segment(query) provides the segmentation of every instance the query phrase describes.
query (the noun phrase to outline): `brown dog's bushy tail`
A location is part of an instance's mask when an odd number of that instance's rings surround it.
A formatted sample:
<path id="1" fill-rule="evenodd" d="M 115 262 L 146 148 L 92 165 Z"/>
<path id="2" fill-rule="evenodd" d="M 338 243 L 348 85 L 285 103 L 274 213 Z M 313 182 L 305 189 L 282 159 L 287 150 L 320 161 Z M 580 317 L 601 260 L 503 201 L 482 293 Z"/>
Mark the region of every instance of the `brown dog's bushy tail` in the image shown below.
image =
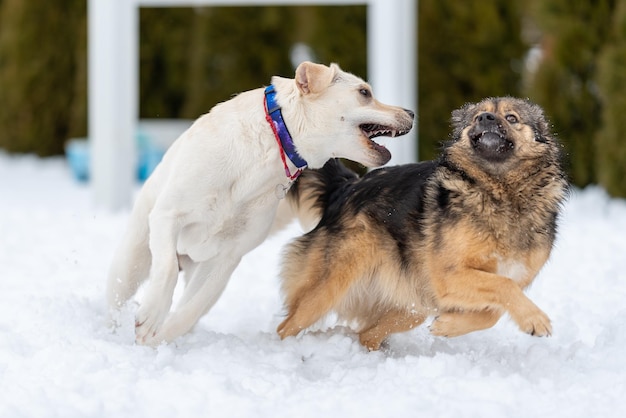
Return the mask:
<path id="1" fill-rule="evenodd" d="M 324 212 L 325 208 L 332 204 L 334 195 L 338 192 L 351 185 L 358 179 L 358 175 L 343 165 L 339 159 L 331 159 L 320 169 L 306 169 L 292 186 L 286 198 L 292 208 L 296 213 L 300 223 L 305 232 L 312 230 L 319 222 Z"/>

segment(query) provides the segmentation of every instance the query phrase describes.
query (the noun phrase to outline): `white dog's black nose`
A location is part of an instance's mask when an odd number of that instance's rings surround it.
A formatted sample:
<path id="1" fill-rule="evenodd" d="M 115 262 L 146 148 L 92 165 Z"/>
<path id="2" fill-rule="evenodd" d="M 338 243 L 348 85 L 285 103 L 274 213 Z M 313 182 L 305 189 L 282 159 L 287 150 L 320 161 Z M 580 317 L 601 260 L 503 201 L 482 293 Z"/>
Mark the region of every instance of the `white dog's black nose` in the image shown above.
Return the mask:
<path id="1" fill-rule="evenodd" d="M 404 109 L 405 112 L 413 119 L 414 119 L 415 113 L 413 111 L 406 109 Z"/>

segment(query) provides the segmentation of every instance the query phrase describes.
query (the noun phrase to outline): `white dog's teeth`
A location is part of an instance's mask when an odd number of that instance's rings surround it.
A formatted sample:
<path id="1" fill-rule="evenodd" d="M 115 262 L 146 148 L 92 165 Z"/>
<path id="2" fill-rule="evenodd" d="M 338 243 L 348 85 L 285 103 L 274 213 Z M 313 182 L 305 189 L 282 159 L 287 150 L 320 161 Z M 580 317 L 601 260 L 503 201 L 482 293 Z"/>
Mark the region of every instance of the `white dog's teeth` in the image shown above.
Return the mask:
<path id="1" fill-rule="evenodd" d="M 389 129 L 376 129 L 376 130 L 369 131 L 368 136 L 370 139 L 381 136 L 391 137 L 395 137 L 406 134 L 408 132 L 403 130 Z"/>

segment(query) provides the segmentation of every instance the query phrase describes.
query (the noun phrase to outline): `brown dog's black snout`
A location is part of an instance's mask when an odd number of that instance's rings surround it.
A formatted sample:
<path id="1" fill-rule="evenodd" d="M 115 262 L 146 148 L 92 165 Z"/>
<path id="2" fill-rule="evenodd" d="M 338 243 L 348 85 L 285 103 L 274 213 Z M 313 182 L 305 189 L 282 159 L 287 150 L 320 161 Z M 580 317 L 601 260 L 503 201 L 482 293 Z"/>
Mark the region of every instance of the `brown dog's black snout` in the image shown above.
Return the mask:
<path id="1" fill-rule="evenodd" d="M 497 125 L 497 120 L 496 115 L 490 112 L 484 112 L 477 116 L 476 119 L 477 125 L 483 127 L 487 127 L 493 125 Z"/>

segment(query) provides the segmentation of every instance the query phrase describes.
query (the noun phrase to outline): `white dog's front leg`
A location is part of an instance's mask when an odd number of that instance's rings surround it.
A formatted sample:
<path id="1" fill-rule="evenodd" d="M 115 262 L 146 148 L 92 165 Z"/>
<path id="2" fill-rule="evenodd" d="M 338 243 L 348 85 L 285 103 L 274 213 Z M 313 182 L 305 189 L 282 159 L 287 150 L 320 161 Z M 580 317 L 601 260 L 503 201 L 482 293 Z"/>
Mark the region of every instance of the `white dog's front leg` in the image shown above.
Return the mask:
<path id="1" fill-rule="evenodd" d="M 152 255 L 152 263 L 150 277 L 142 303 L 136 315 L 135 331 L 136 335 L 136 342 L 140 344 L 154 344 L 154 337 L 166 318 L 171 306 L 174 291 L 177 281 L 179 269 L 176 251 L 176 238 L 178 229 L 175 220 L 162 217 L 156 219 L 151 215 L 150 220 L 150 235 L 149 244 Z"/>
<path id="2" fill-rule="evenodd" d="M 169 342 L 191 330 L 201 317 L 208 312 L 219 298 L 226 286 L 235 268 L 240 263 L 240 258 L 230 260 L 226 259 L 218 260 L 214 259 L 206 261 L 196 266 L 181 299 L 179 307 L 167 319 L 149 344 L 157 344 L 163 341 Z"/>

